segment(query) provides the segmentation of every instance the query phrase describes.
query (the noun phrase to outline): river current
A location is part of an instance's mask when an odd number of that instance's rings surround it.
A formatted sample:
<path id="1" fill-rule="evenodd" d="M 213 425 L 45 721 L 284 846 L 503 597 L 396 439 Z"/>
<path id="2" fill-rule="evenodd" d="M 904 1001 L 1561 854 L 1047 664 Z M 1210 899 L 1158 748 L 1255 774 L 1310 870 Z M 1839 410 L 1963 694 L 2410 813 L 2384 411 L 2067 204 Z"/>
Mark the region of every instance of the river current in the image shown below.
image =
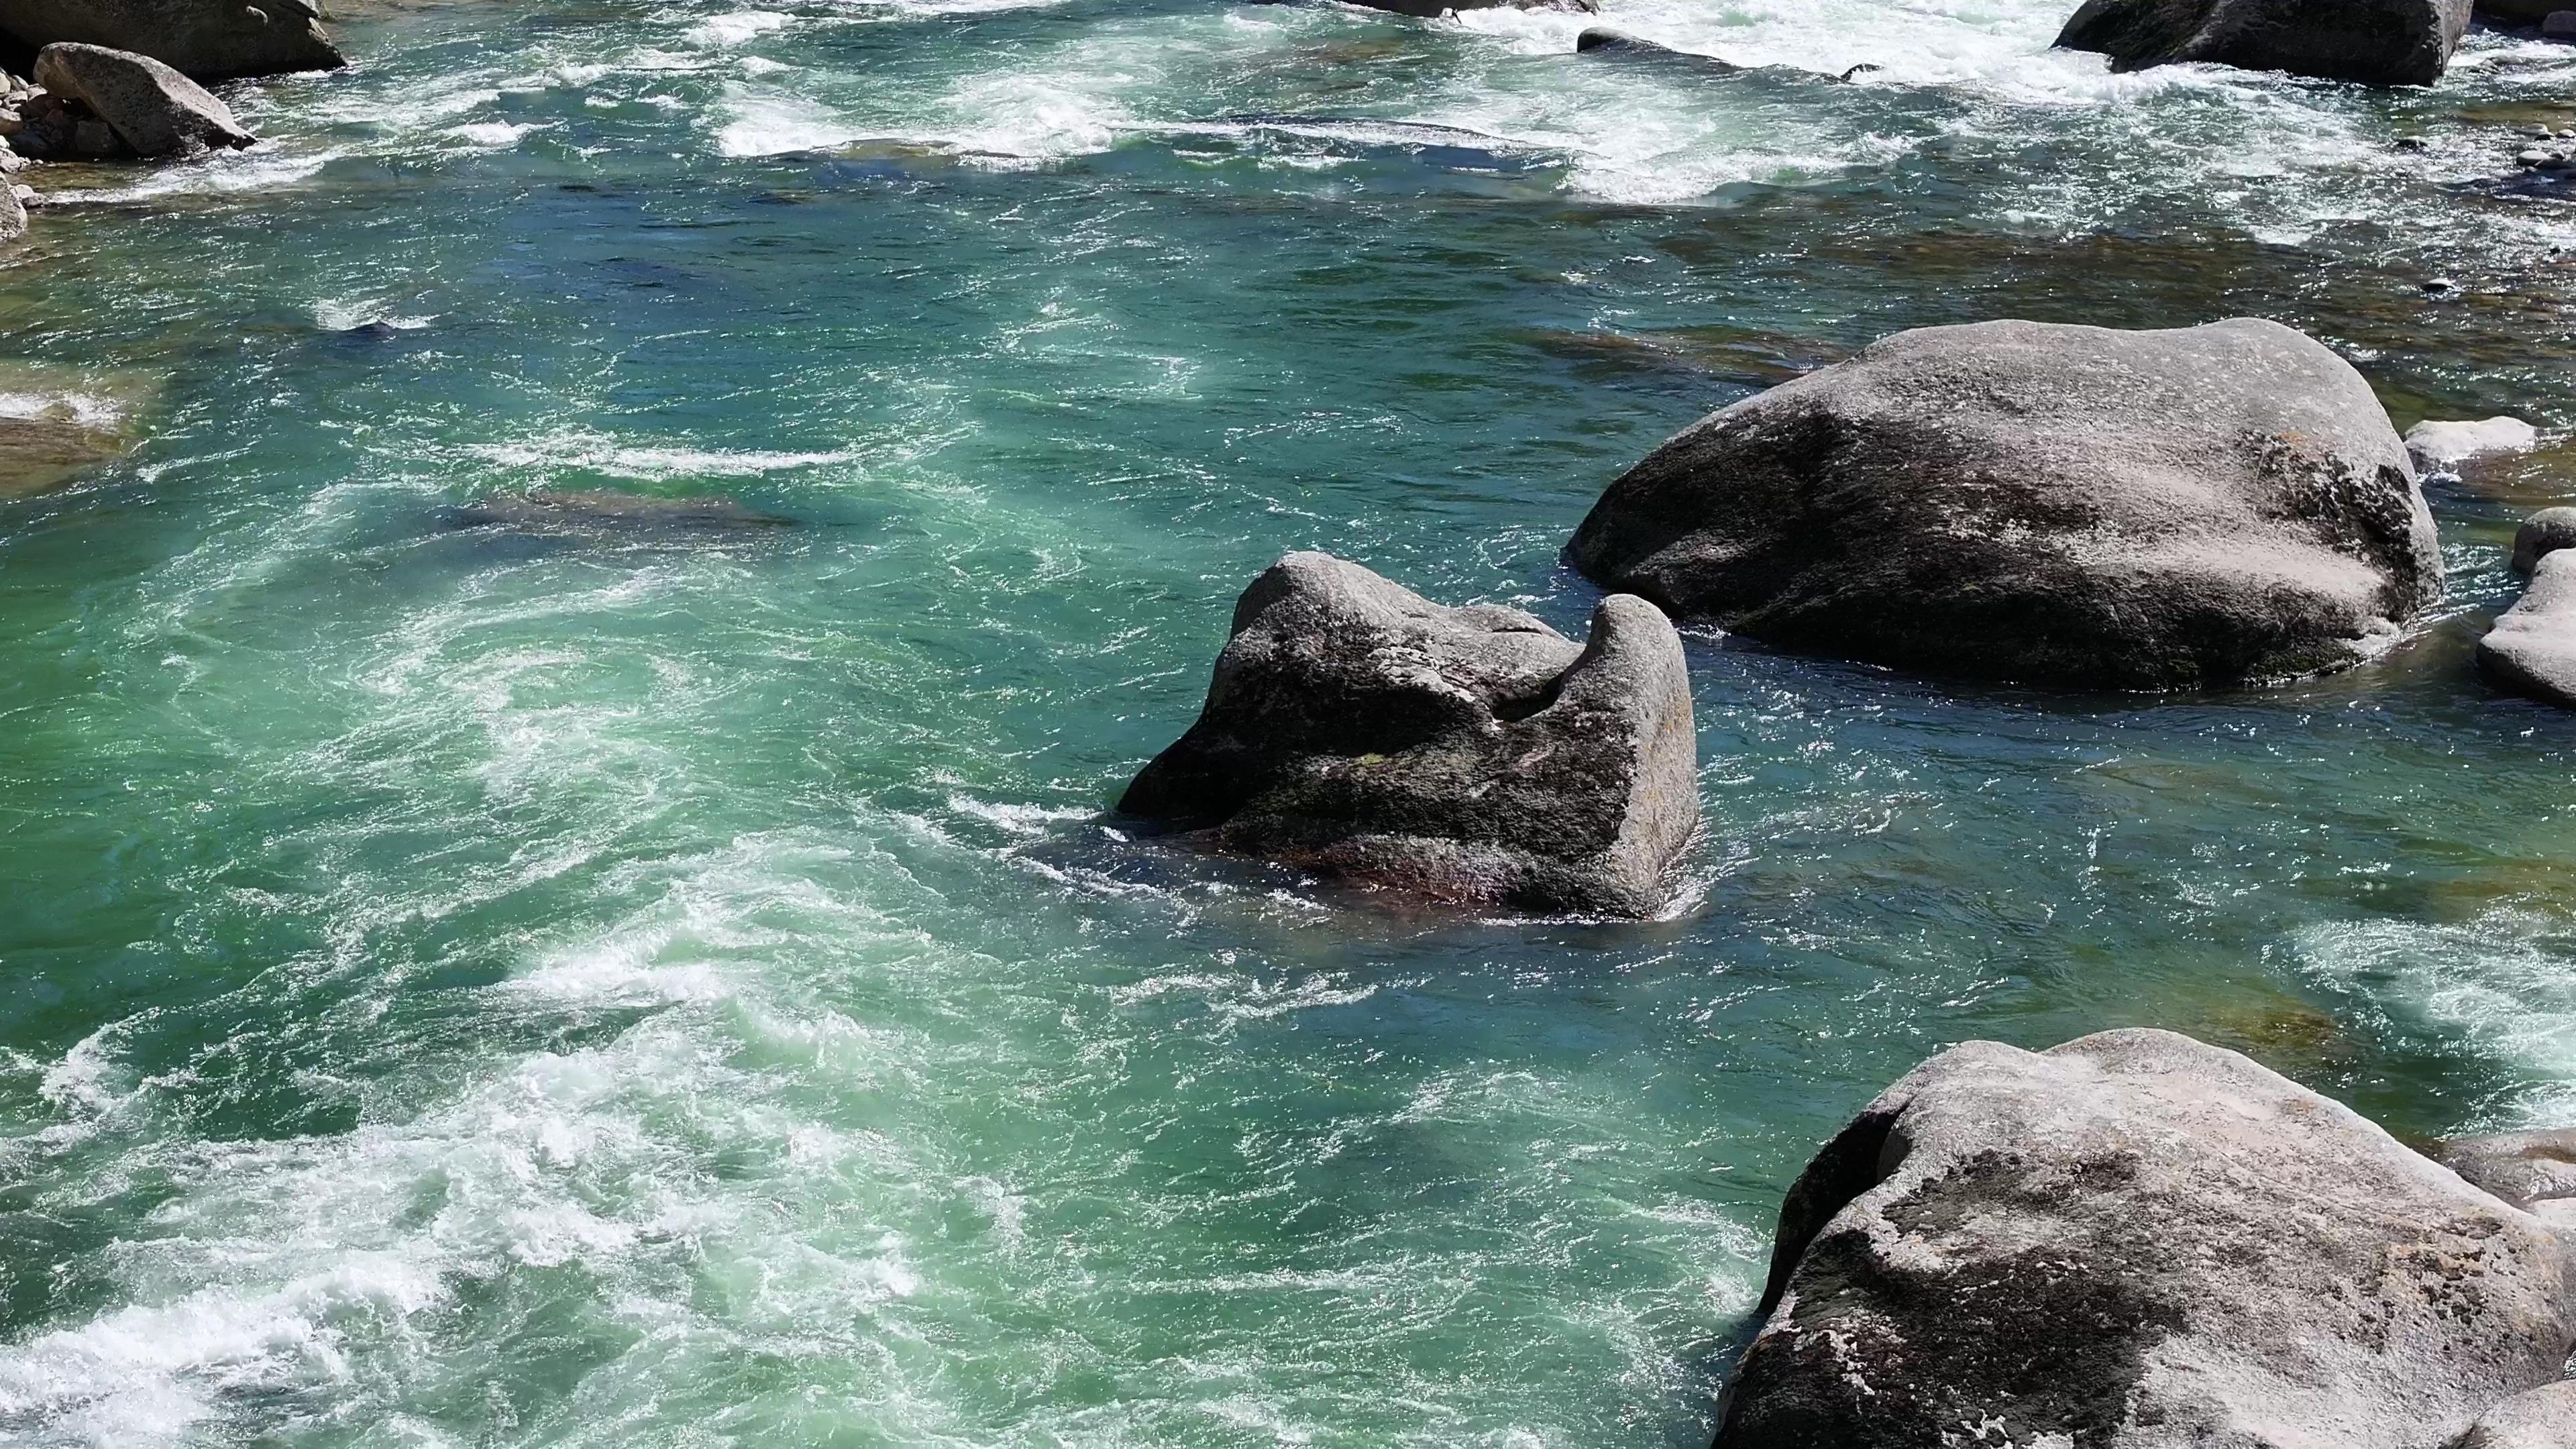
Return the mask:
<path id="1" fill-rule="evenodd" d="M 341 18 L 351 71 L 226 88 L 262 147 L 160 171 L 52 168 L 32 238 L 0 264 L 0 413 L 76 404 L 136 445 L 59 493 L 0 503 L 0 1430 L 10 1445 L 1696 1446 L 1760 1286 L 1779 1195 L 1821 1140 L 1888 1081 L 1945 1043 L 2162 1024 L 2245 1050 L 2412 1136 L 2576 1118 L 2576 721 L 2481 689 L 2467 647 L 2514 591 L 2503 548 L 2521 511 L 2576 495 L 2576 456 L 2432 485 L 2451 598 L 2379 663 L 2322 681 L 2217 698 L 2080 697 L 1946 684 L 1693 637 L 1707 832 L 1668 920 L 1638 926 L 1408 914 L 1119 840 L 1097 816 L 1195 712 L 1236 591 L 1286 549 L 1329 548 L 1446 602 L 1509 601 L 1579 633 L 1594 596 L 1557 553 L 1605 482 L 1694 417 L 1903 327 L 2006 316 L 2150 327 L 2262 314 L 2311 330 L 2363 368 L 2402 427 L 2430 415 L 2576 423 L 2576 208 L 2499 185 L 2530 128 L 2575 124 L 2576 50 L 2479 33 L 2438 89 L 2387 93 L 2195 67 L 2124 77 L 2049 47 L 2060 0 L 1605 0 L 1602 23 L 1754 70 L 1574 54 L 1580 17 L 1500 11 L 1426 23 L 1321 3 L 363 1 Z M 730 495 L 794 528 L 551 540 L 452 525 L 469 499 L 533 486 Z"/>

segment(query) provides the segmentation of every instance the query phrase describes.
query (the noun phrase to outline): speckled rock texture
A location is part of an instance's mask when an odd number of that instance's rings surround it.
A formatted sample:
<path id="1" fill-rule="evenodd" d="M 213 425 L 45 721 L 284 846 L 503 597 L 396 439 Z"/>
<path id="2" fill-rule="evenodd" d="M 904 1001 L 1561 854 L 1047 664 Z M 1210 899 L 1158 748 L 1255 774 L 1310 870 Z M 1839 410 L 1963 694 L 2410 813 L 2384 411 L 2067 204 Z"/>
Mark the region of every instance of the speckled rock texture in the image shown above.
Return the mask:
<path id="1" fill-rule="evenodd" d="M 2162 689 L 2229 685 L 2327 671 L 2356 663 L 2393 643 L 2402 620 L 2440 597 L 2442 569 L 2433 526 L 2404 448 L 2365 380 L 2324 346 L 2278 323 L 2241 319 L 2188 329 L 2140 332 L 2011 321 L 1911 331 L 1713 415 L 1665 443 L 1610 486 L 1571 542 L 1568 558 L 1595 581 L 1655 600 L 1672 614 L 1778 645 L 1931 672 L 2075 687 Z"/>
<path id="2" fill-rule="evenodd" d="M 1945 1051 L 1888 1089 L 1819 1154 L 1784 1202 L 1760 1333 L 1747 1350 L 1723 1412 L 1720 1449 L 1909 1449 L 1975 1444 L 2115 1449 L 2414 1449 L 2456 1438 L 2479 1413 L 2560 1377 L 2576 1327 L 2568 1248 L 2541 1223 L 2399 1143 L 2359 1115 L 2236 1054 L 2163 1031 L 2124 1030 L 2092 1035 L 2039 1054 L 1979 1041 Z"/>
<path id="3" fill-rule="evenodd" d="M 2440 1145 L 2432 1155 L 2470 1183 L 2546 1221 L 2563 1234 L 2576 1231 L 2576 1127 L 2450 1140 Z"/>
<path id="4" fill-rule="evenodd" d="M 1243 593 L 1200 720 L 1134 780 L 1120 812 L 1217 850 L 1269 859 L 1346 882 L 1464 905 L 1634 917 L 1657 915 L 1670 896 L 1669 874 L 1700 820 L 1689 678 L 1678 636 L 1659 610 L 1640 598 L 1611 596 L 1596 608 L 1589 643 L 1580 647 L 1528 613 L 1501 607 L 1442 608 L 1358 565 L 1318 553 L 1294 553 L 1267 570 Z"/>
<path id="5" fill-rule="evenodd" d="M 196 153 L 215 147 L 238 148 L 252 145 L 256 138 L 219 99 L 170 66 L 146 56 L 88 44 L 66 43 L 49 45 L 37 56 L 34 79 L 51 94 L 82 102 L 111 128 L 120 142 L 138 156 L 157 157 Z"/>
<path id="6" fill-rule="evenodd" d="M 2449 1449 L 2576 1449 L 2576 1382 L 2561 1382 L 2512 1398 L 2482 1414 L 2471 1430 L 2453 1442 Z"/>
<path id="7" fill-rule="evenodd" d="M 2523 595 L 2478 643 L 2476 655 L 2481 673 L 2496 688 L 2561 707 L 2576 708 L 2576 550 L 2558 550 L 2539 557 Z"/>

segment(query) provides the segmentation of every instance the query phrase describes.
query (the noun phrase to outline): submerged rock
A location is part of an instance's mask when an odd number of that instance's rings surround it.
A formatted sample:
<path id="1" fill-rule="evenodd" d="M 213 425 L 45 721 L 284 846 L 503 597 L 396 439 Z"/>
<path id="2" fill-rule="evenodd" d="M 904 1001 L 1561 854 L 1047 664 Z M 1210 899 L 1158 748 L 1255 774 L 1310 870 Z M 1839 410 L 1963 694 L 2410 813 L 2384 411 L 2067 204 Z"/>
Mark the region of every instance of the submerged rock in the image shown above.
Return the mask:
<path id="1" fill-rule="evenodd" d="M 2163 1031 L 2123 1029 L 2035 1053 L 1979 1041 L 1945 1051 L 1895 1084 L 1827 1145 L 1787 1194 L 1759 1330 L 1727 1396 L 1718 1449 L 1911 1449 L 1953 1442 L 2133 1449 L 2191 1444 L 2417 1449 L 2501 1401 L 2559 1378 L 2576 1326 L 2566 1250 L 2542 1224 L 2405 1147 L 2357 1114 L 2238 1055 Z"/>
<path id="2" fill-rule="evenodd" d="M 2564 1231 L 2576 1228 L 2576 1127 L 2449 1140 L 2437 1145 L 2432 1155 L 2468 1182 Z M 2576 1432 L 2576 1418 L 2569 1419 L 2568 1427 Z"/>
<path id="3" fill-rule="evenodd" d="M 467 504 L 455 514 L 458 527 L 503 527 L 541 533 L 585 533 L 622 530 L 753 531 L 792 526 L 792 520 L 755 511 L 726 496 L 667 498 L 610 490 L 536 490 L 524 493 L 492 495 Z"/>
<path id="4" fill-rule="evenodd" d="M 2058 47 L 2106 54 L 2117 72 L 2177 63 L 2207 63 L 2385 85 L 2430 85 L 2442 76 L 2470 19 L 2471 0 L 2175 0 L 2086 0 L 2057 38 Z"/>
<path id="5" fill-rule="evenodd" d="M 145 55 L 200 80 L 341 67 L 346 61 L 321 28 L 318 9 L 305 0 L 21 0 L 0 0 L 0 29 L 32 48 L 67 42 L 100 46 Z"/>
<path id="6" fill-rule="evenodd" d="M 1660 612 L 1640 598 L 1609 597 L 1595 611 L 1589 645 L 1578 646 L 1529 614 L 1502 607 L 1443 608 L 1355 564 L 1315 552 L 1286 556 L 1243 592 L 1200 719 L 1131 783 L 1119 810 L 1222 851 L 1270 859 L 1349 882 L 1461 904 L 1646 917 L 1668 899 L 1668 872 L 1699 824 L 1696 751 L 1688 677 L 1679 638 Z"/>
<path id="7" fill-rule="evenodd" d="M 1598 12 L 1597 0 L 1351 0 L 1360 6 L 1421 18 L 1435 18 L 1447 12 L 1499 8 L 1509 8 L 1591 14 Z"/>
<path id="8" fill-rule="evenodd" d="M 87 44 L 65 43 L 47 46 L 36 59 L 36 77 L 48 92 L 82 104 L 106 123 L 126 147 L 139 156 L 155 157 L 201 151 L 211 147 L 243 148 L 256 140 L 224 103 L 173 68 L 150 57 Z"/>
<path id="9" fill-rule="evenodd" d="M 89 469 L 124 455 L 136 445 L 131 417 L 142 405 L 147 386 L 135 377 L 26 363 L 0 363 L 0 501 L 31 497 L 62 487 Z"/>
<path id="10" fill-rule="evenodd" d="M 1677 50 L 1614 30 L 1591 28 L 1579 33 L 1576 46 L 1577 54 L 1684 62 L 1703 69 L 1729 74 L 1740 72 L 1745 68 L 1713 56 Z"/>
<path id="11" fill-rule="evenodd" d="M 2526 574 L 2533 572 L 2542 557 L 2563 548 L 2576 547 L 2576 507 L 2561 506 L 2542 510 L 2530 516 L 2517 529 L 2511 565 L 2516 572 Z"/>
<path id="12" fill-rule="evenodd" d="M 2543 1387 L 2509 1399 L 2481 1414 L 2470 1430 L 2444 1449 L 2576 1449 L 2576 1379 Z"/>
<path id="13" fill-rule="evenodd" d="M 1856 356 L 1718 412 L 1670 440 L 1611 485 L 1569 545 L 1570 561 L 1599 583 L 1652 598 L 1672 613 L 1781 645 L 1937 672 L 2073 686 L 2160 690 L 2274 679 L 2349 666 L 2394 640 L 2399 622 L 2440 596 L 2442 570 L 2433 527 L 2402 445 L 2366 382 L 2323 345 L 2276 323 L 2242 319 L 2185 330 L 2135 332 L 2014 321 L 1927 329 L 1887 337 Z"/>
<path id="14" fill-rule="evenodd" d="M 2539 557 L 2526 592 L 2479 641 L 2476 654 L 2481 674 L 2495 687 L 2546 703 L 2576 709 L 2576 550 L 2561 550 Z"/>
<path id="15" fill-rule="evenodd" d="M 2447 420 L 2419 422 L 2404 438 L 2411 459 L 2420 472 L 2446 471 L 2472 459 L 2527 452 L 2538 444 L 2538 430 L 2522 420 L 2507 415 L 2472 421 Z"/>

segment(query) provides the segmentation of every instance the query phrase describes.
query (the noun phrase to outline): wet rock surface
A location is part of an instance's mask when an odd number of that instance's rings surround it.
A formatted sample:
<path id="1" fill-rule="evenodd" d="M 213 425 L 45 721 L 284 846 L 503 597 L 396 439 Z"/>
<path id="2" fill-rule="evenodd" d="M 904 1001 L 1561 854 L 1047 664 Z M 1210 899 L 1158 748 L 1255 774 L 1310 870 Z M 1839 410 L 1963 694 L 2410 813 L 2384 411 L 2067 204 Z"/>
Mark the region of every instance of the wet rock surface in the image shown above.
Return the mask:
<path id="1" fill-rule="evenodd" d="M 2352 0 L 2322 5 L 2302 0 L 2086 0 L 2056 41 L 2060 47 L 2107 54 L 2115 71 L 2130 71 L 2177 63 L 2205 63 L 2387 85 L 2430 85 L 2442 76 L 2470 19 L 2472 0 Z"/>
<path id="2" fill-rule="evenodd" d="M 32 48 L 73 41 L 146 55 L 199 80 L 336 68 L 346 62 L 320 26 L 320 12 L 305 0 L 7 0 L 0 0 L 0 29 Z"/>
<path id="3" fill-rule="evenodd" d="M 1610 486 L 1569 545 L 1570 561 L 1604 586 L 1642 594 L 1673 613 L 1775 644 L 1932 672 L 2081 687 L 2184 688 L 2283 678 L 2348 666 L 2387 646 L 2403 619 L 2439 597 L 2442 570 L 2432 524 L 2404 449 L 2367 383 L 2323 345 L 2278 324 L 2242 318 L 2191 329 L 2134 332 L 2018 321 L 1925 329 L 1885 338 L 1856 356 L 1714 414 L 1666 443 Z"/>
<path id="4" fill-rule="evenodd" d="M 1580 647 L 1526 612 L 1493 606 L 1447 609 L 1345 560 L 1311 553 L 1288 555 L 1244 591 L 1200 720 L 1130 785 L 1119 811 L 1214 849 L 1291 864 L 1342 881 L 1458 904 L 1639 917 L 1656 914 L 1669 896 L 1668 874 L 1700 819 L 1691 699 L 1679 638 L 1658 610 L 1640 598 L 1610 597 L 1595 611 L 1590 642 Z"/>
<path id="5" fill-rule="evenodd" d="M 2166 1031 L 2122 1030 L 2086 1037 L 2040 1054 L 1977 1041 L 1945 1051 L 1891 1087 L 1818 1154 L 1783 1204 L 1762 1325 L 1728 1393 L 1718 1449 L 1870 1449 L 1981 1442 L 2111 1449 L 2205 1443 L 2413 1449 L 2512 1397 L 2559 1379 L 2576 1325 L 2565 1246 L 2541 1223 L 2405 1147 L 2357 1114 L 2240 1056 Z"/>

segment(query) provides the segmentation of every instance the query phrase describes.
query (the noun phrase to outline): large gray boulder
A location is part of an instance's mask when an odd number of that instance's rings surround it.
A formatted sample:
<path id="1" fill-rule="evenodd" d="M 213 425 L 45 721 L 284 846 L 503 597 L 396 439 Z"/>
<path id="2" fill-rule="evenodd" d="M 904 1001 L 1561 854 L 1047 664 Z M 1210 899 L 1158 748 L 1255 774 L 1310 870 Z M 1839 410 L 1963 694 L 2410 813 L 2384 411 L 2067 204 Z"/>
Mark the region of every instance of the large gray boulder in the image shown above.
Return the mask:
<path id="1" fill-rule="evenodd" d="M 2493 686 L 2549 704 L 2576 709 L 2576 550 L 2563 549 L 2540 556 L 2524 594 L 2481 639 L 2475 651 L 2480 671 Z"/>
<path id="2" fill-rule="evenodd" d="M 2196 62 L 2385 85 L 2430 85 L 2442 76 L 2470 19 L 2472 0 L 2086 0 L 2057 38 L 2059 47 L 2107 54 L 2115 71 L 2133 71 L 2167 64 Z"/>
<path id="3" fill-rule="evenodd" d="M 2449 1140 L 2437 1146 L 2432 1155 L 2466 1181 L 2566 1232 L 2576 1231 L 2576 1127 Z"/>
<path id="4" fill-rule="evenodd" d="M 2404 449 L 2366 381 L 2321 344 L 2275 322 L 2240 319 L 2187 329 L 2137 332 L 2012 321 L 1910 331 L 1713 415 L 1668 441 L 1611 485 L 1574 537 L 1567 555 L 1590 578 L 1655 600 L 1673 614 L 1779 645 L 1935 672 L 2084 687 L 2173 689 L 2282 678 L 2346 667 L 2392 644 L 2404 619 L 2440 596 L 2442 570 L 2433 524 Z"/>
<path id="5" fill-rule="evenodd" d="M 1668 873 L 1698 826 L 1696 739 L 1684 653 L 1670 622 L 1645 600 L 1612 596 L 1596 608 L 1589 643 L 1580 647 L 1526 612 L 1500 607 L 1443 608 L 1357 565 L 1321 553 L 1292 553 L 1243 592 L 1200 719 L 1133 781 L 1120 812 L 1213 848 L 1285 863 L 1347 882 L 1467 905 L 1634 917 L 1655 915 L 1669 899 Z"/>
<path id="6" fill-rule="evenodd" d="M 2576 1449 L 2576 1381 L 2564 1381 L 2514 1397 L 2482 1414 L 2470 1430 L 2446 1449 Z"/>
<path id="7" fill-rule="evenodd" d="M 244 148 L 256 139 L 222 102 L 172 67 L 143 55 L 88 44 L 60 43 L 47 46 L 36 59 L 35 79 L 48 93 L 84 104 L 113 130 L 119 140 L 139 156 L 156 157 L 200 152 L 211 147 Z"/>
<path id="8" fill-rule="evenodd" d="M 2474 10 L 2477 17 L 2498 25 L 2533 27 L 2543 24 L 2551 14 L 2565 10 L 2570 0 L 2474 0 Z"/>
<path id="9" fill-rule="evenodd" d="M 2166 1031 L 2117 1030 L 2037 1053 L 1976 1041 L 1945 1051 L 1895 1084 L 1825 1147 L 1786 1197 L 1759 1329 L 1723 1408 L 1719 1449 L 1911 1449 L 1974 1444 L 2125 1449 L 2418 1449 L 2456 1434 L 2489 1406 L 2560 1377 L 2576 1327 L 2569 1250 L 2545 1226 L 2405 1147 L 2357 1114 L 2240 1056 Z"/>
<path id="10" fill-rule="evenodd" d="M 147 55 L 200 80 L 341 67 L 346 61 L 319 24 L 319 11 L 307 0 L 0 0 L 0 29 L 32 48 L 65 42 L 90 44 Z"/>

